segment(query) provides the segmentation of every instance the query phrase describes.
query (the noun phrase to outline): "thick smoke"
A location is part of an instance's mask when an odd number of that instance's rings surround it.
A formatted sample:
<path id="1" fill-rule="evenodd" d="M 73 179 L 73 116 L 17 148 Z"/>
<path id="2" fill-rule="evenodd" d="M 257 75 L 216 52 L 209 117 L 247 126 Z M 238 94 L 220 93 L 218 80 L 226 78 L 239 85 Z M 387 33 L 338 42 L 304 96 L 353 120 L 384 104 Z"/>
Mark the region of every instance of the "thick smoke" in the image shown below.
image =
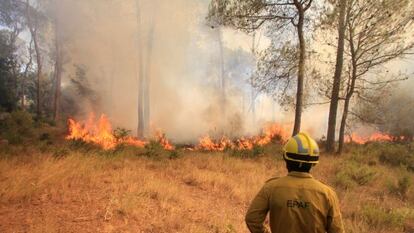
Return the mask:
<path id="1" fill-rule="evenodd" d="M 69 85 L 76 72 L 75 66 L 83 67 L 87 81 L 97 96 L 96 101 L 79 101 L 85 116 L 91 111 L 98 115 L 104 113 L 108 115 L 115 126 L 130 129 L 137 129 L 138 68 L 138 59 L 139 49 L 143 50 L 144 65 L 151 80 L 150 91 L 151 106 L 150 123 L 152 129 L 160 129 L 170 138 L 176 141 L 190 141 L 206 134 L 218 135 L 224 133 L 234 136 L 253 132 L 261 127 L 260 123 L 271 118 L 272 104 L 266 105 L 255 122 L 249 118 L 249 87 L 245 81 L 255 67 L 255 62 L 251 54 L 246 49 L 235 47 L 227 37 L 235 38 L 234 33 L 224 33 L 224 47 L 226 87 L 226 99 L 224 108 L 220 88 L 220 53 L 218 29 L 209 26 L 205 19 L 209 1 L 179 0 L 170 1 L 164 0 L 139 0 L 139 10 L 135 0 L 90 0 L 86 1 L 60 0 L 57 9 L 60 29 L 65 46 L 65 52 L 68 58 L 65 64 L 64 87 Z M 137 11 L 141 20 L 140 26 L 137 25 Z M 138 47 L 138 40 L 142 41 L 142 47 Z"/>
<path id="2" fill-rule="evenodd" d="M 84 67 L 86 80 L 96 96 L 92 101 L 79 97 L 77 103 L 84 112 L 75 117 L 81 118 L 93 111 L 96 115 L 103 113 L 108 115 L 115 127 L 121 127 L 135 131 L 137 127 L 138 77 L 139 72 L 138 55 L 141 48 L 143 54 L 144 64 L 151 81 L 150 90 L 151 107 L 150 122 L 152 129 L 160 129 L 175 142 L 189 142 L 207 134 L 215 136 L 225 133 L 229 136 L 236 136 L 257 133 L 266 121 L 277 121 L 287 125 L 293 124 L 293 114 L 284 112 L 272 101 L 267 97 L 259 95 L 257 102 L 255 118 L 250 111 L 252 107 L 250 87 L 246 81 L 255 70 L 255 58 L 250 52 L 251 38 L 228 29 L 221 29 L 223 41 L 227 99 L 223 108 L 220 87 L 220 52 L 218 28 L 208 25 L 206 18 L 209 0 L 139 0 L 139 10 L 135 0 L 55 0 L 59 4 L 54 9 L 58 16 L 58 24 L 65 47 L 65 59 L 63 81 L 64 88 L 69 87 L 76 74 L 76 67 Z M 324 105 L 307 109 L 303 118 L 304 129 L 317 137 L 323 136 L 326 131 L 328 108 Z M 264 37 L 260 49 L 265 48 L 268 43 Z M 140 28 L 137 24 L 138 15 L 141 20 Z M 140 39 L 143 47 L 137 46 Z"/>

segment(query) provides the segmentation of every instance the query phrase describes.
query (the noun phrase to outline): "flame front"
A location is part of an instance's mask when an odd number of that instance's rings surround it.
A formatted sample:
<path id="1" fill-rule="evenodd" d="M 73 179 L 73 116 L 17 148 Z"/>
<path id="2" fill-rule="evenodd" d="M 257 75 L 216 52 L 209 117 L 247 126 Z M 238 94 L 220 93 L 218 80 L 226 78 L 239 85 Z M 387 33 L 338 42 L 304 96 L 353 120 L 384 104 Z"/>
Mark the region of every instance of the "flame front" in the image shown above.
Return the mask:
<path id="1" fill-rule="evenodd" d="M 121 144 L 126 144 L 139 147 L 144 147 L 146 144 L 146 142 L 129 136 L 121 138 L 117 138 L 113 133 L 111 124 L 108 118 L 103 114 L 96 123 L 94 114 L 90 114 L 88 120 L 83 124 L 73 119 L 68 119 L 69 134 L 65 139 L 72 140 L 78 140 L 86 142 L 95 144 L 101 146 L 104 150 L 108 150 L 112 149 Z"/>
<path id="2" fill-rule="evenodd" d="M 112 128 L 110 123 L 108 119 L 104 114 L 99 119 L 97 123 L 93 122 L 95 118 L 93 114 L 90 114 L 89 118 L 86 124 L 82 124 L 78 122 L 73 119 L 69 119 L 69 134 L 66 138 L 70 140 L 80 140 L 85 142 L 99 145 L 106 150 L 114 148 L 118 143 L 118 141 L 112 132 Z"/>
<path id="3" fill-rule="evenodd" d="M 113 149 L 119 145 L 124 144 L 139 147 L 144 147 L 148 142 L 130 136 L 120 137 L 115 136 L 113 132 L 112 126 L 107 116 L 103 114 L 96 122 L 94 114 L 90 114 L 88 119 L 84 124 L 73 119 L 68 119 L 69 134 L 65 139 L 72 140 L 79 140 L 98 145 L 105 150 Z M 277 124 L 269 124 L 264 129 L 260 136 L 244 137 L 232 140 L 224 136 L 217 140 L 212 139 L 210 136 L 206 136 L 200 139 L 198 144 L 193 149 L 204 151 L 223 151 L 228 148 L 230 149 L 243 150 L 249 150 L 253 149 L 255 145 L 261 146 L 269 144 L 275 139 L 283 142 L 288 139 L 289 135 L 281 125 Z M 176 148 L 170 142 L 162 131 L 158 130 L 155 133 L 155 140 L 163 146 L 167 150 L 173 150 Z"/>
<path id="4" fill-rule="evenodd" d="M 262 146 L 269 144 L 275 139 L 284 142 L 289 138 L 289 134 L 287 132 L 284 127 L 278 124 L 274 123 L 275 124 L 270 124 L 265 127 L 262 134 L 263 135 L 250 137 L 249 138 L 243 137 L 239 139 L 234 140 L 230 140 L 230 139 L 224 136 L 218 140 L 214 140 L 209 136 L 202 137 L 199 141 L 199 143 L 196 147 L 197 150 L 208 151 L 223 151 L 228 148 L 228 149 L 245 150 L 249 150 L 253 149 L 255 145 Z"/>
<path id="5" fill-rule="evenodd" d="M 159 143 L 165 148 L 163 149 L 170 150 L 174 150 L 175 148 L 169 141 L 166 137 L 165 134 L 160 131 L 157 131 L 156 134 L 156 138 Z"/>
<path id="6" fill-rule="evenodd" d="M 365 137 L 359 135 L 355 133 L 353 133 L 350 135 L 345 136 L 345 143 L 352 143 L 361 144 L 365 144 L 369 142 L 381 141 L 382 142 L 390 142 L 395 141 L 395 138 L 389 135 L 384 133 L 376 132 L 369 136 Z"/>
<path id="7" fill-rule="evenodd" d="M 83 123 L 77 121 L 73 119 L 68 119 L 68 123 L 69 133 L 66 139 L 71 140 L 78 140 L 98 145 L 105 150 L 113 149 L 119 145 L 124 144 L 139 147 L 144 147 L 149 141 L 140 140 L 132 136 L 118 137 L 114 135 L 111 123 L 106 115 L 102 114 L 96 122 L 94 114 L 90 114 L 87 121 Z M 190 150 L 211 151 L 224 151 L 225 149 L 244 150 L 250 150 L 254 148 L 254 146 L 263 146 L 269 144 L 274 140 L 285 142 L 289 138 L 289 134 L 285 127 L 276 123 L 265 125 L 261 135 L 249 137 L 243 137 L 233 140 L 225 136 L 224 136 L 217 140 L 213 139 L 208 135 L 199 139 L 198 145 L 190 148 Z M 385 133 L 376 132 L 369 136 L 364 137 L 354 133 L 345 137 L 345 143 L 365 144 L 374 141 L 391 142 L 397 139 Z M 162 131 L 158 130 L 155 133 L 155 140 L 163 146 L 167 150 L 173 150 L 176 148 L 170 142 Z M 405 139 L 402 137 L 398 139 Z"/>

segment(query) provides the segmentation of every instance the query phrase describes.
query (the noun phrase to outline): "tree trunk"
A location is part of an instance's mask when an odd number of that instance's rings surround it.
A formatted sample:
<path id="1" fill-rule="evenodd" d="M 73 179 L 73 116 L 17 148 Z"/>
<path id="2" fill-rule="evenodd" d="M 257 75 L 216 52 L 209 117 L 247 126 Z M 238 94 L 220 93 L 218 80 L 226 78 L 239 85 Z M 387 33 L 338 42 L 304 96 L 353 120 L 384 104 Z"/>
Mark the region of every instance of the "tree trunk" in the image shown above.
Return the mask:
<path id="1" fill-rule="evenodd" d="M 61 84 L 62 64 L 62 57 L 61 44 L 58 26 L 56 21 L 55 24 L 55 47 L 56 51 L 55 70 L 55 83 L 54 104 L 54 109 L 53 107 L 54 114 L 54 122 L 58 122 L 60 115 L 61 92 Z"/>
<path id="2" fill-rule="evenodd" d="M 115 70 L 117 66 L 114 66 L 111 71 L 109 79 L 110 79 L 109 82 L 110 88 L 109 86 L 110 98 L 110 111 L 111 117 L 115 117 L 115 112 L 116 105 L 115 107 L 114 92 L 114 83 L 115 73 L 114 68 Z"/>
<path id="3" fill-rule="evenodd" d="M 346 127 L 348 113 L 349 111 L 349 105 L 352 97 L 354 93 L 356 81 L 357 79 L 357 71 L 358 67 L 357 62 L 357 56 L 355 47 L 353 39 L 354 34 L 352 29 L 350 29 L 349 32 L 349 38 L 350 38 L 349 42 L 351 55 L 352 67 L 351 81 L 347 89 L 347 93 L 345 99 L 343 114 L 340 128 L 339 137 L 339 145 L 337 153 L 340 154 L 342 153 L 344 144 L 345 127 Z"/>
<path id="4" fill-rule="evenodd" d="M 256 123 L 256 92 L 254 86 L 254 79 L 252 74 L 250 79 L 251 91 L 250 95 L 251 103 L 252 121 L 252 125 L 255 125 Z M 256 50 L 256 32 L 253 33 L 252 42 L 252 46 L 251 51 L 254 57 L 258 56 L 257 55 Z"/>
<path id="5" fill-rule="evenodd" d="M 21 110 L 25 111 L 25 84 L 26 86 L 25 80 L 27 76 L 25 75 L 24 74 L 22 79 L 21 86 L 20 101 Z"/>
<path id="6" fill-rule="evenodd" d="M 226 82 L 225 77 L 224 58 L 224 52 L 222 35 L 222 31 L 220 27 L 217 28 L 218 37 L 220 60 L 219 58 L 220 65 L 219 63 L 220 71 L 220 85 L 221 93 L 220 102 L 222 114 L 222 119 L 225 119 L 226 113 Z"/>
<path id="7" fill-rule="evenodd" d="M 42 64 L 40 52 L 40 49 L 36 38 L 34 38 L 34 42 L 36 55 L 37 67 L 37 73 L 36 92 L 36 99 L 37 105 L 36 110 L 37 118 L 39 119 L 41 116 L 41 84 L 42 68 Z"/>
<path id="8" fill-rule="evenodd" d="M 26 79 L 28 79 L 28 73 L 33 61 L 33 57 L 32 50 L 33 38 L 29 43 L 29 47 L 28 51 L 29 55 L 29 61 L 26 63 L 21 84 L 21 94 L 20 98 L 21 102 L 21 109 L 24 110 L 25 110 L 25 105 L 26 105 L 25 101 L 26 83 Z"/>
<path id="9" fill-rule="evenodd" d="M 299 59 L 298 66 L 297 89 L 296 99 L 295 114 L 295 119 L 294 123 L 293 136 L 299 133 L 301 129 L 301 121 L 303 105 L 303 100 L 304 78 L 305 66 L 306 52 L 306 48 L 304 34 L 303 30 L 304 24 L 304 12 L 301 5 L 298 9 L 299 19 L 297 26 L 297 30 L 299 42 Z"/>
<path id="10" fill-rule="evenodd" d="M 147 55 L 146 62 L 145 76 L 144 85 L 144 136 L 148 136 L 150 132 L 150 110 L 151 112 L 150 105 L 151 101 L 150 100 L 150 96 L 151 76 L 152 58 L 152 54 L 154 35 L 154 27 L 155 27 L 154 23 L 152 23 L 149 34 L 148 41 Z"/>
<path id="11" fill-rule="evenodd" d="M 253 80 L 251 80 L 252 84 L 251 91 L 250 95 L 251 94 L 250 98 L 251 100 L 251 106 L 252 118 L 252 122 L 254 126 L 256 123 L 256 92 L 253 86 Z"/>
<path id="12" fill-rule="evenodd" d="M 38 42 L 37 33 L 38 27 L 37 23 L 37 19 L 35 16 L 35 22 L 33 22 L 33 21 L 30 10 L 30 4 L 29 0 L 26 0 L 26 16 L 28 23 L 28 24 L 32 39 L 33 39 L 36 56 L 37 70 L 36 94 L 36 113 L 38 120 L 41 116 L 41 93 L 40 88 L 42 72 L 42 63 L 39 44 Z"/>
<path id="13" fill-rule="evenodd" d="M 138 104 L 137 109 L 138 107 L 138 120 L 137 133 L 137 137 L 141 139 L 144 137 L 144 103 L 143 99 L 144 95 L 144 78 L 143 61 L 142 40 L 141 19 L 141 14 L 139 4 L 139 0 L 136 1 L 137 11 L 137 33 L 138 55 Z"/>
<path id="14" fill-rule="evenodd" d="M 347 4 L 347 0 L 341 0 L 339 4 L 340 12 L 339 16 L 338 29 L 338 44 L 336 62 L 335 73 L 333 78 L 333 82 L 329 115 L 327 137 L 326 148 L 327 152 L 334 152 L 335 148 L 335 135 L 336 127 L 337 111 L 338 107 L 341 78 L 342 73 L 343 65 L 345 34 L 345 28 L 346 30 L 345 22 L 346 8 Z"/>
<path id="15" fill-rule="evenodd" d="M 350 98 L 346 98 L 345 100 L 343 112 L 342 117 L 339 134 L 339 139 L 338 154 L 341 154 L 343 150 L 344 141 L 345 137 L 345 131 L 347 119 L 349 108 Z"/>

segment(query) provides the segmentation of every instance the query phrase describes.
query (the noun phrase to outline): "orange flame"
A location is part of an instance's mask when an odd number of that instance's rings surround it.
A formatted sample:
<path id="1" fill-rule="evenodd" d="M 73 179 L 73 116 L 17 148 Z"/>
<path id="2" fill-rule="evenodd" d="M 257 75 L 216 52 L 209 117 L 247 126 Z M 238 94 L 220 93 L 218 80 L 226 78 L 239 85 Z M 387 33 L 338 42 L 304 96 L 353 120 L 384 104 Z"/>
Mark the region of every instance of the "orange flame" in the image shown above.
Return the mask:
<path id="1" fill-rule="evenodd" d="M 112 126 L 107 116 L 103 114 L 96 122 L 94 114 L 91 114 L 86 122 L 79 122 L 73 119 L 68 119 L 69 134 L 65 139 L 72 140 L 80 140 L 88 143 L 92 143 L 100 146 L 105 150 L 113 149 L 119 145 L 124 144 L 139 147 L 144 147 L 149 141 L 140 140 L 132 136 L 128 136 L 120 138 L 115 136 L 112 130 Z M 238 139 L 232 140 L 224 136 L 220 140 L 215 140 L 208 136 L 200 138 L 198 145 L 192 148 L 188 148 L 191 150 L 214 151 L 223 151 L 228 148 L 230 149 L 243 150 L 251 150 L 256 145 L 262 146 L 270 143 L 274 140 L 285 141 L 288 139 L 289 135 L 283 126 L 276 124 L 268 124 L 263 130 L 262 134 L 258 136 L 244 137 Z M 175 146 L 165 137 L 167 136 L 158 129 L 155 133 L 155 139 L 167 150 L 174 150 Z"/>
<path id="2" fill-rule="evenodd" d="M 165 148 L 163 149 L 169 150 L 170 150 L 170 151 L 175 149 L 175 148 L 169 141 L 166 137 L 165 134 L 160 131 L 157 131 L 156 134 L 157 141 Z"/>
<path id="3" fill-rule="evenodd" d="M 94 115 L 90 114 L 89 118 L 86 124 L 82 124 L 78 122 L 73 119 L 68 119 L 69 127 L 69 134 L 66 138 L 70 140 L 81 140 L 85 142 L 100 145 L 103 149 L 107 150 L 116 147 L 117 143 L 117 139 L 112 133 L 112 128 L 108 118 L 104 115 L 101 116 L 96 124 L 94 122 Z"/>
<path id="4" fill-rule="evenodd" d="M 88 143 L 92 143 L 100 146 L 105 150 L 113 149 L 117 146 L 123 144 L 129 145 L 137 147 L 144 147 L 148 142 L 129 136 L 118 138 L 113 133 L 111 124 L 107 116 L 103 114 L 96 123 L 94 114 L 90 114 L 88 120 L 84 123 L 78 122 L 73 119 L 69 119 L 68 122 L 69 134 L 65 139 L 72 140 L 80 140 Z M 165 135 L 160 132 L 157 132 L 156 137 L 157 141 L 167 150 L 174 150 L 174 146 L 166 139 Z"/>
<path id="5" fill-rule="evenodd" d="M 361 136 L 355 133 L 353 133 L 350 135 L 345 136 L 345 143 L 350 143 L 352 142 L 358 144 L 365 144 L 369 142 L 381 141 L 384 142 L 390 142 L 394 141 L 394 138 L 390 135 L 384 133 L 376 132 L 371 135 L 366 137 Z"/>
<path id="6" fill-rule="evenodd" d="M 219 140 L 214 140 L 209 136 L 207 136 L 200 138 L 199 143 L 196 147 L 197 150 L 210 151 L 223 151 L 228 148 L 230 149 L 243 150 L 251 150 L 256 145 L 263 146 L 268 144 L 272 142 L 272 140 L 277 139 L 281 141 L 285 141 L 289 138 L 289 134 L 287 132 L 284 127 L 278 124 L 274 123 L 275 124 L 270 124 L 265 127 L 261 136 L 255 136 L 248 138 L 243 137 L 239 139 L 233 140 L 233 141 L 228 138 L 224 136 Z"/>
<path id="7" fill-rule="evenodd" d="M 232 145 L 232 143 L 228 138 L 224 137 L 217 141 L 213 140 L 210 136 L 205 136 L 199 140 L 199 144 L 196 147 L 197 150 L 208 151 L 223 151 L 227 148 L 231 147 Z"/>

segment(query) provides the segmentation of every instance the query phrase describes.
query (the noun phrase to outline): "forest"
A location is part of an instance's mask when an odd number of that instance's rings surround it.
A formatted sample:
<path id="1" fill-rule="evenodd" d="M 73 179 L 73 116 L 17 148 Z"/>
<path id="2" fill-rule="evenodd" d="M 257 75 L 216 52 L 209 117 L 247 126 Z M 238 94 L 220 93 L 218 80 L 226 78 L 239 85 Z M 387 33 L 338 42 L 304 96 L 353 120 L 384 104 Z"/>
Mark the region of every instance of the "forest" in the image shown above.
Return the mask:
<path id="1" fill-rule="evenodd" d="M 282 146 L 300 132 L 307 132 L 316 140 L 321 150 L 321 161 L 312 172 L 315 177 L 336 190 L 340 201 L 346 232 L 414 232 L 414 94 L 414 2 L 409 0 L 69 0 L 0 0 L 0 232 L 249 232 L 243 219 L 251 201 L 266 179 L 286 174 Z"/>

